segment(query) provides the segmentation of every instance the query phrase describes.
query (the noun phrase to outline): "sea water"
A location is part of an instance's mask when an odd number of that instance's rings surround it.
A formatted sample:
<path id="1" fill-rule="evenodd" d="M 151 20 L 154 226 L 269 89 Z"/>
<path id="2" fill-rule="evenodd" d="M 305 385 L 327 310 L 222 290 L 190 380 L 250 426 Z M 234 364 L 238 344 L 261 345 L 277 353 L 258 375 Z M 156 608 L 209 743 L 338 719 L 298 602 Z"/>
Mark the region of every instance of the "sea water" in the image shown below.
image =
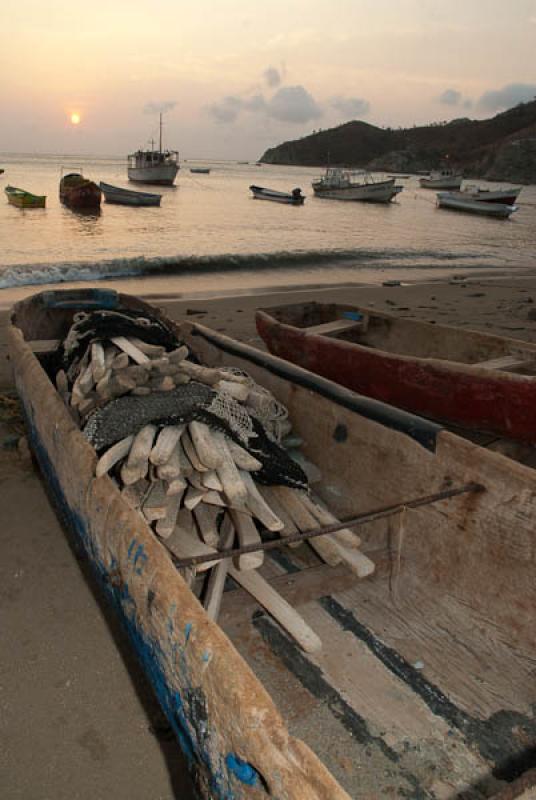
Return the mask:
<path id="1" fill-rule="evenodd" d="M 519 210 L 506 221 L 437 209 L 434 191 L 420 189 L 417 176 L 396 181 L 405 188 L 391 204 L 371 204 L 314 198 L 311 181 L 321 173 L 320 169 L 227 162 L 182 162 L 175 187 L 151 187 L 128 183 L 125 159 L 116 157 L 28 156 L 5 154 L 0 155 L 0 188 L 10 184 L 47 197 L 46 209 L 21 210 L 0 200 L 0 288 L 148 276 L 180 277 L 183 288 L 229 291 L 271 285 L 360 282 L 386 277 L 444 273 L 448 269 L 518 269 L 536 267 L 536 186 L 524 186 L 518 200 Z M 134 208 L 103 203 L 100 214 L 80 214 L 60 204 L 58 192 L 61 173 L 80 171 L 89 179 L 162 194 L 161 207 Z M 253 184 L 287 192 L 298 186 L 307 197 L 303 206 L 293 206 L 253 199 L 248 187 Z M 210 166 L 210 174 L 192 174 L 189 167 Z M 500 185 L 478 182 L 483 187 Z"/>

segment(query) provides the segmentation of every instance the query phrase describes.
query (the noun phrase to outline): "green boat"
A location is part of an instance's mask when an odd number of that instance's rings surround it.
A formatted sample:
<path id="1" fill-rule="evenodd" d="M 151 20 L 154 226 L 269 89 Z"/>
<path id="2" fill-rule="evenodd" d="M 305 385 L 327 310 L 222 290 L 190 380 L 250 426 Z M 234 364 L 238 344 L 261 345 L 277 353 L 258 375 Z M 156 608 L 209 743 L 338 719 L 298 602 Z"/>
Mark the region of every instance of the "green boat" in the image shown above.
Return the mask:
<path id="1" fill-rule="evenodd" d="M 45 207 L 46 200 L 46 196 L 38 196 L 19 188 L 8 185 L 5 190 L 8 200 L 11 204 L 21 208 L 41 208 Z"/>

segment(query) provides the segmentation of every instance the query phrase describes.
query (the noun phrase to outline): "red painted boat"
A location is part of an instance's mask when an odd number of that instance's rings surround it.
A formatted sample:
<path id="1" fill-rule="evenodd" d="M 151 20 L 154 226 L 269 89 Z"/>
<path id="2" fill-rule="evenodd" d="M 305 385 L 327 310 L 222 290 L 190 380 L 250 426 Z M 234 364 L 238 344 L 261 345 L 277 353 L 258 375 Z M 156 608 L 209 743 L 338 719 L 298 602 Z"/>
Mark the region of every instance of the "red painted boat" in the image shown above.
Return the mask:
<path id="1" fill-rule="evenodd" d="M 59 190 L 60 201 L 74 209 L 91 210 L 95 210 L 100 208 L 101 200 L 101 189 L 92 181 L 83 177 L 81 173 L 69 173 L 61 178 Z"/>
<path id="2" fill-rule="evenodd" d="M 313 302 L 258 311 L 256 319 L 258 332 L 272 353 L 367 396 L 372 397 L 417 414 L 472 430 L 487 432 L 536 444 L 536 345 L 518 340 L 396 317 L 376 310 L 336 304 L 321 304 Z"/>

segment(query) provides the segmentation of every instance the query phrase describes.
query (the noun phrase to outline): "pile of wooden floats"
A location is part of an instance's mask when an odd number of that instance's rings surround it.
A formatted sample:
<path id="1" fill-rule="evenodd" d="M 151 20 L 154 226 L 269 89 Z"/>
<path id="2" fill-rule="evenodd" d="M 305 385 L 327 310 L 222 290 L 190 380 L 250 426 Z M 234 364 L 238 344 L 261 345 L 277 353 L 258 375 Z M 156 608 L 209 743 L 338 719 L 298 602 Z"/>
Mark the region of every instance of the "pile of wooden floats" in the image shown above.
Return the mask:
<path id="1" fill-rule="evenodd" d="M 262 485 L 254 479 L 262 464 L 228 436 L 200 421 L 179 425 L 148 424 L 112 445 L 100 456 L 96 469 L 97 477 L 110 473 L 126 501 L 143 516 L 158 538 L 166 546 L 184 578 L 202 602 L 210 618 L 217 621 L 227 575 L 255 598 L 308 653 L 318 651 L 323 644 L 315 632 L 258 571 L 264 560 L 263 538 L 279 536 L 283 547 L 285 538 L 339 523 L 332 513 L 309 492 L 280 485 Z M 91 342 L 79 364 L 78 373 L 71 382 L 63 370 L 56 373 L 56 386 L 78 424 L 83 427 L 92 412 L 116 398 L 128 394 L 141 396 L 168 391 L 195 380 L 242 404 L 252 416 L 267 400 L 282 408 L 268 392 L 248 376 L 226 368 L 209 368 L 191 361 L 185 344 L 169 352 L 162 346 L 147 343 L 138 338 L 119 336 Z M 343 564 L 360 578 L 373 573 L 375 564 L 359 550 L 360 537 L 340 524 L 337 532 L 313 537 L 308 541 L 319 557 L 331 566 Z M 292 433 L 285 408 L 273 424 L 271 433 L 292 456 L 301 443 Z M 309 477 L 321 477 L 318 469 L 301 458 Z M 219 553 L 237 547 L 233 559 Z M 289 547 L 301 544 L 295 541 Z"/>

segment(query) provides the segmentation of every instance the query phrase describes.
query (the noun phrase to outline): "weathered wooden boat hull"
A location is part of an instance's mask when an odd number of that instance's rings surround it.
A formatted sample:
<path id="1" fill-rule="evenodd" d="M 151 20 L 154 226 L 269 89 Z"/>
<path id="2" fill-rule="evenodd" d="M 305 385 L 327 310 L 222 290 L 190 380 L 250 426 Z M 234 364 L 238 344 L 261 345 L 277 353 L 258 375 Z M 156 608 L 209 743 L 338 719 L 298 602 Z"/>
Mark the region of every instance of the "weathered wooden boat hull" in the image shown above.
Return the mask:
<path id="1" fill-rule="evenodd" d="M 440 208 L 502 219 L 506 219 L 517 210 L 516 206 L 498 202 L 484 202 L 479 199 L 472 199 L 467 197 L 463 197 L 462 191 L 457 193 L 441 192 L 437 196 L 437 203 Z"/>
<path id="2" fill-rule="evenodd" d="M 66 179 L 71 176 L 65 176 L 60 182 L 59 195 L 60 201 L 69 207 L 76 210 L 99 210 L 101 202 L 101 190 L 94 182 L 87 179 L 83 180 L 77 185 L 70 185 Z"/>
<path id="3" fill-rule="evenodd" d="M 484 361 L 505 353 L 525 354 L 528 361 L 536 361 L 536 347 L 528 343 L 480 333 L 397 318 L 389 314 L 347 306 L 338 306 L 341 312 L 358 312 L 375 318 L 378 329 L 385 325 L 387 341 L 394 347 L 392 352 L 379 340 L 373 347 L 353 341 L 309 333 L 303 326 L 303 320 L 316 314 L 315 303 L 257 312 L 257 330 L 271 352 L 357 392 L 423 416 L 459 425 L 465 428 L 491 432 L 536 444 L 536 424 L 532 410 L 536 405 L 536 378 L 457 362 L 456 351 L 467 346 L 474 362 Z M 422 358 L 400 352 L 401 344 L 412 340 L 424 348 Z M 448 341 L 452 342 L 452 355 L 433 356 L 437 348 L 448 348 Z M 335 312 L 335 307 L 324 306 L 328 315 Z"/>
<path id="4" fill-rule="evenodd" d="M 117 187 L 101 182 L 100 187 L 107 203 L 114 204 L 125 205 L 133 207 L 152 206 L 159 206 L 161 201 L 161 195 L 157 194 L 142 192 L 138 192 Z"/>
<path id="5" fill-rule="evenodd" d="M 389 203 L 403 188 L 394 186 L 394 178 L 386 181 L 378 181 L 360 185 L 358 184 L 345 187 L 336 187 L 332 188 L 324 185 L 320 182 L 312 184 L 315 196 L 319 198 L 343 200 L 348 201 L 357 201 L 383 203 Z"/>
<path id="6" fill-rule="evenodd" d="M 291 193 L 281 192 L 253 185 L 249 187 L 252 192 L 254 199 L 267 200 L 284 204 L 303 205 L 306 196 L 300 195 L 294 195 Z"/>
<path id="7" fill-rule="evenodd" d="M 460 190 L 461 185 L 463 180 L 463 176 L 455 176 L 451 177 L 430 178 L 424 177 L 419 179 L 420 188 L 432 189 L 451 190 Z"/>
<path id="8" fill-rule="evenodd" d="M 141 167 L 129 167 L 127 171 L 128 179 L 133 182 L 156 185 L 169 186 L 173 186 L 179 168 L 177 164 L 172 163 L 170 164 L 161 164 L 153 166 Z"/>
<path id="9" fill-rule="evenodd" d="M 270 388 L 289 409 L 297 433 L 306 443 L 305 454 L 324 466 L 323 490 L 340 516 L 354 512 L 357 492 L 361 509 L 472 480 L 485 484 L 486 492 L 407 513 L 398 597 L 374 634 L 368 629 L 370 608 L 359 602 L 360 624 L 369 653 L 352 659 L 347 692 L 363 684 L 368 696 L 380 690 L 380 702 L 400 706 L 400 697 L 411 695 L 414 706 L 406 708 L 393 727 L 385 715 L 381 734 L 370 733 L 381 720 L 367 722 L 340 696 L 326 695 L 323 701 L 352 728 L 351 740 L 388 759 L 387 777 L 379 773 L 372 784 L 374 796 L 388 796 L 382 788 L 403 779 L 409 797 L 436 797 L 434 787 L 453 799 L 460 781 L 482 781 L 492 769 L 498 782 L 519 776 L 535 733 L 527 706 L 536 699 L 533 685 L 520 674 L 519 651 L 535 655 L 533 622 L 536 546 L 532 520 L 536 509 L 536 473 L 495 454 L 487 453 L 432 424 L 357 395 L 287 363 L 197 325 L 185 325 L 180 329 L 192 350 L 207 363 L 236 365 Z M 126 505 L 111 478 L 94 478 L 96 455 L 69 415 L 26 340 L 62 337 L 75 311 L 103 298 L 84 291 L 76 298 L 64 293 L 42 294 L 43 302 L 17 304 L 8 336 L 17 385 L 24 409 L 31 443 L 61 513 L 88 554 L 99 583 L 126 626 L 133 645 L 196 776 L 199 794 L 208 800 L 276 797 L 281 800 L 348 800 L 348 796 L 304 743 L 291 736 L 273 701 L 221 629 L 211 621 L 177 573 L 167 553 L 138 514 Z M 488 653 L 468 667 L 450 654 L 458 646 L 456 635 L 439 636 L 436 665 L 426 663 L 423 675 L 411 667 L 412 634 L 393 641 L 389 626 L 414 581 L 424 582 L 428 599 L 440 610 L 446 600 L 458 604 L 487 631 L 471 644 L 478 649 L 491 633 L 491 658 L 506 653 L 502 663 L 488 663 Z M 309 665 L 279 631 L 258 623 L 278 655 L 314 697 L 318 685 L 330 688 L 329 667 Z M 343 614 L 346 643 L 336 651 L 339 665 L 348 656 L 358 621 L 340 595 L 317 607 L 330 617 Z M 513 711 L 498 688 L 483 702 L 481 685 L 503 674 L 508 663 L 507 683 L 520 692 Z M 418 748 L 425 745 L 427 725 L 437 731 L 438 743 L 430 764 L 425 757 L 418 776 L 411 776 Z M 363 534 L 376 554 L 389 546 L 390 528 L 376 521 Z M 433 683 L 446 660 L 455 658 L 450 680 L 459 683 L 444 694 Z M 391 585 L 388 568 L 362 590 Z M 369 682 L 378 669 L 384 673 L 379 685 Z M 119 295 L 119 301 L 144 308 L 140 302 Z M 365 466 L 356 483 L 356 456 Z M 374 717 L 376 704 L 373 695 L 365 704 Z M 425 649 L 435 623 L 419 643 Z M 307 669 L 312 670 L 317 684 L 308 683 Z M 369 770 L 366 756 L 358 772 Z"/>
<path id="10" fill-rule="evenodd" d="M 46 204 L 46 196 L 38 196 L 24 190 L 15 187 L 7 186 L 4 191 L 10 204 L 20 208 L 44 208 Z"/>

